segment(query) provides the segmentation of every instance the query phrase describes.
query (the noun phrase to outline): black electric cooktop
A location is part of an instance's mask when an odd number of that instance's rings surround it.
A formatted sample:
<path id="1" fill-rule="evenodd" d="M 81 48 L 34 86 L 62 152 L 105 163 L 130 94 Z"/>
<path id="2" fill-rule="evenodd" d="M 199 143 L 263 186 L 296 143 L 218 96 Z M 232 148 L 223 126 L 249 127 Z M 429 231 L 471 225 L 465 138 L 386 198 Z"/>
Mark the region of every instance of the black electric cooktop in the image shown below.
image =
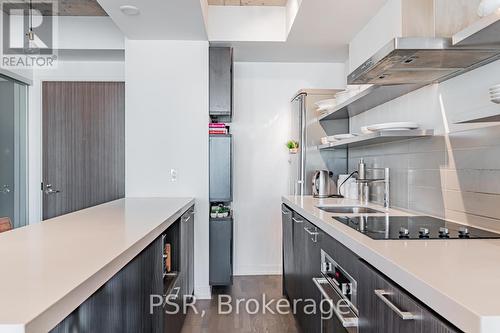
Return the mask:
<path id="1" fill-rule="evenodd" d="M 402 240 L 406 239 L 417 240 L 440 239 L 493 239 L 500 238 L 500 234 L 494 233 L 468 226 L 459 224 L 436 218 L 427 216 L 360 216 L 356 217 L 333 217 L 338 221 L 360 232 L 373 239 L 380 240 Z"/>

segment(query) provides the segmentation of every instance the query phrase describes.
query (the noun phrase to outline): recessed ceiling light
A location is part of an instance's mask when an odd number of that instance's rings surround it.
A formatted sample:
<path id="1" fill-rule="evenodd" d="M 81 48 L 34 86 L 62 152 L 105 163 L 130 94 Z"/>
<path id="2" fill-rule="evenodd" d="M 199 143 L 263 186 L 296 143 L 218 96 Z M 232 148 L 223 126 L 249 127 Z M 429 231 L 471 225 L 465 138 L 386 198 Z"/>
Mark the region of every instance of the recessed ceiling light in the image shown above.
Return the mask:
<path id="1" fill-rule="evenodd" d="M 132 16 L 139 15 L 140 13 L 140 11 L 138 7 L 130 5 L 122 5 L 121 7 L 120 5 L 120 10 L 126 15 Z"/>

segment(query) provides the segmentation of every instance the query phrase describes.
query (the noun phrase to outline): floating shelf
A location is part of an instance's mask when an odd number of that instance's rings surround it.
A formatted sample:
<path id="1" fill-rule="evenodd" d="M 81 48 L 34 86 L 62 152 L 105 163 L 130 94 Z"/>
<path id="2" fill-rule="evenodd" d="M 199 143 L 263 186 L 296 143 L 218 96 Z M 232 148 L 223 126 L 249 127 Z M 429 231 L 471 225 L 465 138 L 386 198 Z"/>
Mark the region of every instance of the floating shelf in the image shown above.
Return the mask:
<path id="1" fill-rule="evenodd" d="M 369 134 L 360 135 L 350 139 L 347 139 L 331 143 L 324 145 L 320 145 L 316 147 L 320 150 L 337 149 L 341 149 L 357 147 L 375 144 L 385 143 L 404 140 L 408 139 L 426 137 L 433 136 L 435 130 L 422 130 L 403 130 L 385 131 L 377 132 Z"/>
<path id="2" fill-rule="evenodd" d="M 475 22 L 468 27 L 455 34 L 452 39 L 454 46 L 476 46 L 478 47 L 490 45 L 498 45 L 500 42 L 500 10 L 496 10 L 494 13 L 480 19 Z"/>
<path id="3" fill-rule="evenodd" d="M 343 103 L 338 105 L 333 109 L 319 118 L 320 121 L 340 119 L 346 119 L 362 113 L 382 104 L 411 92 L 425 86 L 424 84 L 405 84 L 401 85 L 376 86 L 374 85 L 364 90 L 358 94 L 352 97 Z"/>

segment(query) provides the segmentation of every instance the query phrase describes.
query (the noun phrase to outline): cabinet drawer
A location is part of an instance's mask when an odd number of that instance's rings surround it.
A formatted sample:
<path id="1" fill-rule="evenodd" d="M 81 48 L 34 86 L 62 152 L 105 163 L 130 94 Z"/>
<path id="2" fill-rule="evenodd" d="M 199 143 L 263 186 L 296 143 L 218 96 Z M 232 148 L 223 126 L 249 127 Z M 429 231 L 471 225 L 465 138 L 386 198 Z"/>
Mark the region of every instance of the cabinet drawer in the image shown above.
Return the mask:
<path id="1" fill-rule="evenodd" d="M 360 333 L 384 332 L 389 333 L 393 332 L 418 333 L 422 332 L 422 320 L 423 310 L 421 306 L 402 290 L 384 277 L 377 271 L 367 264 L 360 261 L 360 281 L 358 281 L 358 290 L 360 321 Z"/>

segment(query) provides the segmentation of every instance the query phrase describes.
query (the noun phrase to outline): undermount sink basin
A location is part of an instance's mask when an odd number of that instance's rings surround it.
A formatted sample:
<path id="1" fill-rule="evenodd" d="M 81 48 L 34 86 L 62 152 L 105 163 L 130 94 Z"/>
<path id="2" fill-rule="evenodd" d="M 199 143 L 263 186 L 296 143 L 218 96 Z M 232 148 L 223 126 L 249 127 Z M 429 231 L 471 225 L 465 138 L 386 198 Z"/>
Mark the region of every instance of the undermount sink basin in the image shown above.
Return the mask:
<path id="1" fill-rule="evenodd" d="M 318 208 L 329 213 L 340 214 L 369 214 L 382 213 L 384 212 L 380 211 L 367 207 L 355 206 L 320 206 L 316 207 Z"/>

